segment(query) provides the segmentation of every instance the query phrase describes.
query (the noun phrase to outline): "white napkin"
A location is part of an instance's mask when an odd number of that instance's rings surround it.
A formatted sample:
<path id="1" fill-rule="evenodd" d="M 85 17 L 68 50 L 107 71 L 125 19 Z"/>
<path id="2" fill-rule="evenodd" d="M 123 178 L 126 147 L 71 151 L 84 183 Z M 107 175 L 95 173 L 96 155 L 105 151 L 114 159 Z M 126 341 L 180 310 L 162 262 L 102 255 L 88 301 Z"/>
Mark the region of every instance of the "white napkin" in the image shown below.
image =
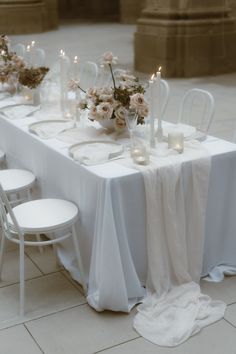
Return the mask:
<path id="1" fill-rule="evenodd" d="M 15 120 L 16 119 L 21 119 L 26 117 L 32 114 L 41 108 L 39 107 L 41 106 L 23 105 L 15 105 L 17 106 L 5 107 L 7 108 L 2 108 L 1 113 L 2 114 L 9 119 Z"/>
<path id="2" fill-rule="evenodd" d="M 83 164 L 88 165 L 94 165 L 108 162 L 109 160 L 119 156 L 122 152 L 123 150 L 122 146 L 117 146 L 113 144 L 98 142 L 98 143 L 87 144 L 79 146 L 77 150 L 73 153 L 73 156 L 74 160 L 78 161 Z"/>
<path id="3" fill-rule="evenodd" d="M 40 138 L 45 139 L 49 139 L 55 137 L 61 132 L 72 127 L 74 123 L 72 122 L 58 123 L 60 122 L 45 122 L 41 121 L 43 122 L 39 125 L 36 124 L 29 127 L 30 132 L 31 132 L 39 136 Z"/>

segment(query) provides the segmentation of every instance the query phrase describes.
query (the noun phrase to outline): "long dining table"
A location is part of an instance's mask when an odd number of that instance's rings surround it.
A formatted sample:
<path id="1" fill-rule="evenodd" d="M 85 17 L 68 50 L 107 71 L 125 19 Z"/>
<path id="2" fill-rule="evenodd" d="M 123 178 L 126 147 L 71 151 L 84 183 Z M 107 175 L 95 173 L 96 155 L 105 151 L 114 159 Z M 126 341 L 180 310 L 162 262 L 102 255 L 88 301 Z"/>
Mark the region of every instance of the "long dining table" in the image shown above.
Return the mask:
<path id="1" fill-rule="evenodd" d="M 0 148 L 6 152 L 7 167 L 18 167 L 28 169 L 36 175 L 37 181 L 34 191 L 35 196 L 64 198 L 77 204 L 80 211 L 80 217 L 77 227 L 80 246 L 88 283 L 88 294 L 87 299 L 90 305 L 98 311 L 107 310 L 128 312 L 144 295 L 147 268 L 145 192 L 142 175 L 139 170 L 122 164 L 118 160 L 92 166 L 86 166 L 78 163 L 71 158 L 68 152 L 69 143 L 55 138 L 43 139 L 29 132 L 28 125 L 39 118 L 34 116 L 17 119 L 9 119 L 1 114 L 0 119 Z M 205 226 L 205 240 L 202 270 L 202 276 L 207 275 L 216 265 L 225 265 L 236 266 L 236 181 L 236 145 L 232 143 L 213 137 L 208 137 L 202 143 L 212 157 Z M 58 254 L 62 263 L 75 280 L 80 280 L 72 245 L 68 241 L 58 249 Z"/>

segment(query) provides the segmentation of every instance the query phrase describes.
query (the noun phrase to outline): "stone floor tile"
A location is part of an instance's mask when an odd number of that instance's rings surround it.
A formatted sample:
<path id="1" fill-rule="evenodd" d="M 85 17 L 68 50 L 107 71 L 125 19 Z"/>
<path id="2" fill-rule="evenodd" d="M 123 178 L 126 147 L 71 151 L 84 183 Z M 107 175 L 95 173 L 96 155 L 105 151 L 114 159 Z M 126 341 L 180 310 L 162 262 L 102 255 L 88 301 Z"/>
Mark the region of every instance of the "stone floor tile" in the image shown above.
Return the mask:
<path id="1" fill-rule="evenodd" d="M 227 307 L 224 318 L 235 327 L 236 327 L 236 301 L 234 304 L 227 306 Z"/>
<path id="2" fill-rule="evenodd" d="M 170 354 L 211 354 L 221 354 L 225 353 L 230 354 L 236 354 L 236 329 L 230 326 L 226 321 L 222 320 L 210 326 L 205 328 L 199 333 L 189 339 L 184 343 L 178 346 L 173 348 L 161 347 L 153 344 L 147 341 L 142 338 L 136 339 L 107 350 L 100 352 L 100 354 Z"/>
<path id="3" fill-rule="evenodd" d="M 19 254 L 18 250 L 15 250 L 11 251 L 5 252 L 4 257 L 3 269 L 2 278 L 0 282 L 0 287 L 6 286 L 12 284 L 19 282 Z M 42 274 L 40 271 L 34 264 L 26 255 L 25 258 L 25 277 L 26 279 L 30 279 L 41 276 Z"/>
<path id="4" fill-rule="evenodd" d="M 0 331 L 0 350 L 1 354 L 42 354 L 42 352 L 39 348 L 35 342 L 32 337 L 23 325 L 18 325 L 20 326 L 15 326 L 11 328 L 5 329 Z"/>
<path id="5" fill-rule="evenodd" d="M 61 354 L 84 354 L 93 353 L 102 349 L 113 346 L 125 341 L 138 337 L 138 334 L 133 330 L 132 326 L 133 314 L 127 314 L 107 312 L 99 313 L 96 312 L 88 306 L 84 305 L 33 321 L 28 322 L 26 325 L 28 329 L 43 350 L 45 354 L 50 354 L 54 353 Z"/>
<path id="6" fill-rule="evenodd" d="M 40 277 L 26 282 L 26 295 L 25 316 L 23 319 L 19 318 L 19 284 L 6 287 L 0 289 L 0 328 L 4 328 L 36 318 L 37 318 L 81 304 L 87 303 L 85 299 L 72 283 L 70 283 L 60 272 Z"/>
<path id="7" fill-rule="evenodd" d="M 212 299 L 217 300 L 221 300 L 228 304 L 230 304 L 236 302 L 236 276 L 230 276 L 225 278 L 223 282 L 217 283 L 213 282 L 209 282 L 202 280 L 201 283 L 201 290 L 203 294 L 205 294 L 209 295 Z"/>

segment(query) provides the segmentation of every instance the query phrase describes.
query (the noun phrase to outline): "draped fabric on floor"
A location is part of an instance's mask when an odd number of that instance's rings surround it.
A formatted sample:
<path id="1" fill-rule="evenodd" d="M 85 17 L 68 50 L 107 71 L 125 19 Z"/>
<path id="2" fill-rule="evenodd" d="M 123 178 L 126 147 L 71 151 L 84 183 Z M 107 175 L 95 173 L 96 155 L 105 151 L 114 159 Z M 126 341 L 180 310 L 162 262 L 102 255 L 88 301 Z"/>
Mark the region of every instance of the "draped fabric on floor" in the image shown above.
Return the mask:
<path id="1" fill-rule="evenodd" d="M 201 275 L 203 254 L 205 227 L 205 216 L 207 203 L 209 178 L 211 159 L 204 150 L 200 149 L 193 157 L 192 162 L 177 163 L 156 168 L 152 166 L 142 170 L 145 185 L 146 197 L 147 237 L 148 259 L 148 274 L 147 285 L 148 295 L 138 309 L 138 313 L 134 320 L 134 328 L 144 337 L 154 343 L 165 346 L 175 346 L 181 343 L 204 327 L 222 318 L 225 310 L 225 304 L 219 301 L 213 301 L 207 296 L 201 294 L 198 283 Z M 183 184 L 187 185 L 187 193 L 184 193 Z"/>

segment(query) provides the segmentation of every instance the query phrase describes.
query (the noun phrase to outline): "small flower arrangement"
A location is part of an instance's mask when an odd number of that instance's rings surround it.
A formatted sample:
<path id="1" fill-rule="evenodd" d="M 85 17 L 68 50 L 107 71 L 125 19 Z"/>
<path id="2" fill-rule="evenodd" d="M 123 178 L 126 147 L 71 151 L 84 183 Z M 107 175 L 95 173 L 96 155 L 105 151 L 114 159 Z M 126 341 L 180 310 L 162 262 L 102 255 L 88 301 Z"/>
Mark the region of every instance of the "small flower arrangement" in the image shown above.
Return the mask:
<path id="1" fill-rule="evenodd" d="M 29 68 L 23 59 L 15 53 L 9 50 L 9 38 L 5 35 L 1 35 L 0 38 L 0 83 L 6 83 L 10 85 L 16 85 L 18 83 L 27 87 L 31 89 L 35 88 L 40 85 L 45 76 L 50 69 L 45 67 L 40 67 L 36 68 L 32 67 Z"/>
<path id="2" fill-rule="evenodd" d="M 95 88 L 97 87 L 89 88 L 86 92 L 79 87 L 79 83 L 74 81 L 70 81 L 69 86 L 72 89 L 78 86 L 85 94 L 85 98 L 81 99 L 78 105 L 79 108 L 83 110 L 87 109 L 89 111 L 88 118 L 92 121 L 96 121 L 100 122 L 104 120 L 113 120 L 115 130 L 121 131 L 126 127 L 125 118 L 129 109 L 135 110 L 138 115 L 138 124 L 144 124 L 144 119 L 148 114 L 148 105 L 144 97 L 145 88 L 141 85 L 136 77 L 125 72 L 120 74 L 116 81 L 113 70 L 112 65 L 117 63 L 118 58 L 114 56 L 111 52 L 105 52 L 102 57 L 102 65 L 106 66 L 110 69 L 113 85 L 112 87 Z"/>

